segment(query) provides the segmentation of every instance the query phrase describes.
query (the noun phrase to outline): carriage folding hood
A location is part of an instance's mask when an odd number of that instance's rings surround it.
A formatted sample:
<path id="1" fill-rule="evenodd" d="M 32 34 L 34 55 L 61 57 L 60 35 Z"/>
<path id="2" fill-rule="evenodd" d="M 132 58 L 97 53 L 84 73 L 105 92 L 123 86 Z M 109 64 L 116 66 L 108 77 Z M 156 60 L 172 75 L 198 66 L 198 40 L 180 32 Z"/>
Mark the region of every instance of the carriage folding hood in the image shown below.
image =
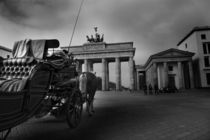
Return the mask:
<path id="1" fill-rule="evenodd" d="M 57 48 L 59 45 L 59 41 L 55 39 L 49 40 L 35 40 L 25 39 L 27 40 L 23 40 L 15 42 L 12 53 L 14 58 L 15 58 L 32 57 L 36 59 L 44 59 L 45 55 L 46 55 L 48 47 L 49 48 Z"/>

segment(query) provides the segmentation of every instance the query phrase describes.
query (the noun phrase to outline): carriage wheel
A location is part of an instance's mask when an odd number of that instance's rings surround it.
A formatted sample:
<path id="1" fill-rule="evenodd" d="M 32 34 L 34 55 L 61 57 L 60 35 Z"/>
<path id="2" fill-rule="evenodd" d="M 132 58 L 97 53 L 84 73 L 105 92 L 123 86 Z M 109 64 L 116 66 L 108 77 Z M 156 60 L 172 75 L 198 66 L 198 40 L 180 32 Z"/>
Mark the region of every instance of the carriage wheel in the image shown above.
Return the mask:
<path id="1" fill-rule="evenodd" d="M 83 108 L 82 99 L 80 92 L 75 92 L 77 93 L 73 94 L 72 98 L 71 96 L 69 100 L 68 99 L 67 108 L 67 112 L 66 116 L 67 122 L 70 128 L 76 128 L 79 124 L 81 120 L 82 112 Z"/>

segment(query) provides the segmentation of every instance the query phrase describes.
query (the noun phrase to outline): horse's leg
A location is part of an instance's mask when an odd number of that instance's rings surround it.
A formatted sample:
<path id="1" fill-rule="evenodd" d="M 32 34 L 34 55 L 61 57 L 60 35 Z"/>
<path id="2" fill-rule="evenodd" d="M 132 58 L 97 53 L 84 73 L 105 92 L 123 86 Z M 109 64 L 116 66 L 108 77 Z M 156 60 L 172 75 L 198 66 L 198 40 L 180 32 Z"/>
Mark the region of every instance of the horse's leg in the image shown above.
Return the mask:
<path id="1" fill-rule="evenodd" d="M 93 113 L 91 109 L 92 107 L 91 103 L 92 105 L 91 101 L 88 101 L 87 104 L 88 104 L 87 107 L 87 111 L 89 116 L 92 116 Z"/>
<path id="2" fill-rule="evenodd" d="M 86 112 L 88 112 L 89 105 L 88 102 L 88 96 L 87 92 L 85 98 L 86 108 Z"/>
<path id="3" fill-rule="evenodd" d="M 96 112 L 94 110 L 94 104 L 93 106 L 94 100 L 96 90 L 97 89 L 93 90 L 91 98 L 91 109 L 92 113 Z"/>
<path id="4" fill-rule="evenodd" d="M 89 102 L 90 101 L 86 100 L 86 112 L 89 113 Z"/>
<path id="5" fill-rule="evenodd" d="M 91 108 L 91 102 L 89 94 L 86 99 L 86 111 L 90 117 L 92 115 Z"/>
<path id="6" fill-rule="evenodd" d="M 95 96 L 94 92 L 92 93 L 91 94 L 91 95 L 89 99 L 91 100 L 89 100 L 90 106 L 90 112 L 93 113 L 94 113 L 94 108 L 93 104 L 94 100 L 94 94 Z"/>
<path id="7" fill-rule="evenodd" d="M 94 99 L 92 99 L 91 102 L 90 106 L 92 114 L 93 113 L 95 112 L 94 109 L 93 103 Z"/>

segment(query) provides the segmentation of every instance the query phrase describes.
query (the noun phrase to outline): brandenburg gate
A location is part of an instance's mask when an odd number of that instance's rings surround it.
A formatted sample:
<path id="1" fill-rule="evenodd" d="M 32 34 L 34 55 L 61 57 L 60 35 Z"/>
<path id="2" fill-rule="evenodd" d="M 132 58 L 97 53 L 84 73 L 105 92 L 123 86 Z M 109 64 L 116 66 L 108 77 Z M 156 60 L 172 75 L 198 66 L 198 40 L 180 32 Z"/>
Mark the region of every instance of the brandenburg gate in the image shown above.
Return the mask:
<path id="1" fill-rule="evenodd" d="M 82 72 L 82 64 L 84 64 L 83 71 L 93 71 L 93 64 L 96 63 L 102 63 L 102 90 L 109 90 L 109 63 L 114 62 L 116 66 L 115 65 L 116 83 L 116 90 L 120 90 L 121 88 L 121 62 L 128 62 L 129 71 L 130 79 L 130 89 L 134 91 L 135 82 L 135 78 L 134 71 L 135 65 L 133 57 L 134 57 L 135 53 L 135 49 L 133 46 L 133 42 L 113 43 L 107 43 L 103 42 L 103 38 L 100 38 L 96 32 L 96 38 L 92 38 L 94 37 L 92 35 L 90 39 L 87 35 L 88 42 L 84 44 L 79 46 L 61 47 L 62 49 L 69 50 L 70 53 L 72 53 L 73 57 L 78 60 L 79 64 L 78 69 L 78 71 Z"/>

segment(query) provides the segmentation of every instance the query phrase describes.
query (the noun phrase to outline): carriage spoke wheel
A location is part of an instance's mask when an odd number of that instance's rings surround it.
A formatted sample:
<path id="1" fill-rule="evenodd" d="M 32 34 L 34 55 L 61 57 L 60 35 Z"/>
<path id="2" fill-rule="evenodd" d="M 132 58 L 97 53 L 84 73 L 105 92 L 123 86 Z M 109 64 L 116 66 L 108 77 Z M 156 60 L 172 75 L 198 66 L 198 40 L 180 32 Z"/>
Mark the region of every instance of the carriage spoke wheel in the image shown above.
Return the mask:
<path id="1" fill-rule="evenodd" d="M 68 100 L 67 107 L 67 112 L 66 116 L 67 122 L 70 128 L 75 128 L 80 124 L 82 113 L 83 108 L 82 99 L 80 95 L 81 94 L 74 94 L 73 97 L 72 97 Z"/>

